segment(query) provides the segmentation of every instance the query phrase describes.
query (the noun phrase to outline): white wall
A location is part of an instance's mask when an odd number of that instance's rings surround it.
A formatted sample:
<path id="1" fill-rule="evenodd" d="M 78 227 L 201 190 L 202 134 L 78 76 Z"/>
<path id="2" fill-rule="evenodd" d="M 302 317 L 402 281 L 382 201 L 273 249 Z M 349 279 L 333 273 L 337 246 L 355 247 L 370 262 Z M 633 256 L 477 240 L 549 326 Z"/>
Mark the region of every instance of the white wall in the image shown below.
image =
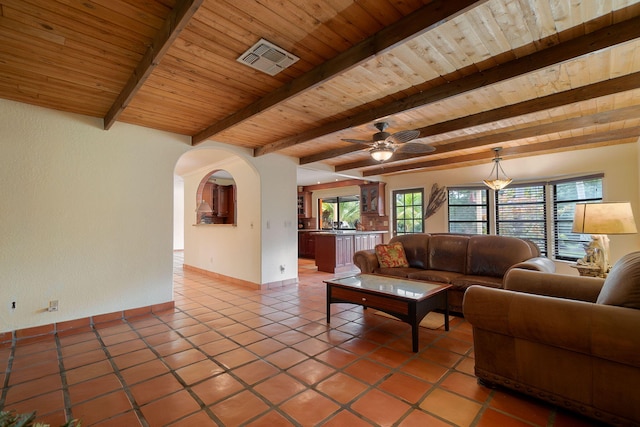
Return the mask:
<path id="1" fill-rule="evenodd" d="M 184 181 L 182 177 L 174 175 L 174 187 L 173 210 L 173 250 L 184 250 L 184 223 L 185 219 L 184 217 L 185 213 L 184 198 Z"/>
<path id="2" fill-rule="evenodd" d="M 172 250 L 173 170 L 178 157 L 190 148 L 186 137 L 117 122 L 109 131 L 102 130 L 102 120 L 40 108 L 0 99 L 0 331 L 7 331 L 172 301 Z M 59 300 L 59 312 L 47 312 L 48 301 Z M 10 310 L 11 301 L 16 301 L 16 310 Z"/>
<path id="3" fill-rule="evenodd" d="M 602 172 L 605 176 L 603 183 L 603 197 L 605 201 L 627 201 L 631 202 L 637 224 L 640 217 L 639 173 L 638 168 L 639 160 L 638 143 L 634 143 L 583 150 L 577 150 L 554 154 L 541 155 L 524 158 L 513 158 L 505 157 L 501 164 L 506 174 L 517 182 L 535 181 L 565 177 L 585 175 Z M 410 173 L 387 177 L 387 210 L 390 206 L 391 192 L 398 189 L 423 188 L 427 199 L 434 182 L 447 187 L 469 185 L 481 185 L 482 180 L 488 176 L 492 166 L 490 162 L 476 166 L 426 172 Z M 611 259 L 612 263 L 628 252 L 640 250 L 640 234 L 631 235 L 609 236 L 611 241 Z M 445 204 L 436 214 L 427 220 L 426 232 L 447 232 L 447 209 Z M 577 274 L 575 270 L 568 267 L 567 263 L 556 262 L 558 272 L 569 274 Z"/>
<path id="4" fill-rule="evenodd" d="M 185 213 L 184 225 L 185 233 L 185 264 L 260 285 L 283 281 L 296 281 L 297 274 L 296 162 L 291 158 L 279 155 L 268 155 L 255 158 L 246 150 L 209 142 L 185 157 L 192 157 L 196 152 L 209 159 L 206 166 L 183 175 L 185 184 L 184 189 Z M 195 225 L 195 209 L 197 188 L 200 181 L 214 169 L 224 169 L 232 175 L 236 183 L 237 197 L 237 225 Z M 279 269 L 284 265 L 284 273 Z"/>

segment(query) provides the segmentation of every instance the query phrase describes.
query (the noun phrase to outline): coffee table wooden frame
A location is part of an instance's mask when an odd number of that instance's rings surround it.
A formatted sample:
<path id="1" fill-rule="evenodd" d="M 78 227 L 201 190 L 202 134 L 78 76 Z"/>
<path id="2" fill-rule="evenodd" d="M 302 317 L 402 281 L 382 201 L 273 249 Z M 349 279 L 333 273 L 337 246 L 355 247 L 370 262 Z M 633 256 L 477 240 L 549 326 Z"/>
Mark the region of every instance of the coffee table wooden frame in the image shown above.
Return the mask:
<path id="1" fill-rule="evenodd" d="M 384 312 L 393 316 L 410 325 L 412 329 L 412 352 L 417 352 L 419 348 L 419 324 L 428 313 L 436 309 L 443 309 L 445 319 L 445 330 L 449 331 L 449 315 L 447 290 L 452 285 L 405 279 L 392 276 L 386 276 L 366 274 L 333 279 L 324 281 L 327 286 L 326 308 L 327 312 L 327 323 L 330 323 L 330 303 L 351 303 L 361 305 L 365 308 L 370 307 Z M 409 284 L 413 287 L 424 288 L 424 293 L 416 297 L 408 295 L 400 295 L 395 291 L 355 286 L 347 282 L 356 278 L 365 284 L 372 278 L 378 283 L 382 277 L 391 288 L 395 289 L 395 285 Z"/>

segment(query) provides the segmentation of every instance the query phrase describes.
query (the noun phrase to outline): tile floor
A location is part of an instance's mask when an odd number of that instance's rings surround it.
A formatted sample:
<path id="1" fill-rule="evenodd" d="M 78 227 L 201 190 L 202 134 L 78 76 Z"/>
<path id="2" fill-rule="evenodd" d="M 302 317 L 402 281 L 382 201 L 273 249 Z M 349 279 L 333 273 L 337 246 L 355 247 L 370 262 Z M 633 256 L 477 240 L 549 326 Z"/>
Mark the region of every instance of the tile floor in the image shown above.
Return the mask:
<path id="1" fill-rule="evenodd" d="M 420 353 L 411 353 L 410 326 L 378 315 L 354 305 L 333 304 L 331 326 L 326 325 L 324 280 L 332 275 L 316 272 L 312 262 L 300 260 L 298 286 L 259 291 L 233 285 L 182 269 L 182 253 L 175 253 L 175 310 L 103 325 L 90 330 L 20 342 L 9 348 L 0 348 L 0 408 L 22 412 L 37 410 L 39 420 L 57 426 L 72 418 L 81 418 L 83 426 L 351 426 L 593 426 L 597 424 L 528 398 L 500 390 L 492 390 L 477 385 L 474 375 L 471 327 L 462 319 L 453 319 L 450 332 L 421 328 Z"/>

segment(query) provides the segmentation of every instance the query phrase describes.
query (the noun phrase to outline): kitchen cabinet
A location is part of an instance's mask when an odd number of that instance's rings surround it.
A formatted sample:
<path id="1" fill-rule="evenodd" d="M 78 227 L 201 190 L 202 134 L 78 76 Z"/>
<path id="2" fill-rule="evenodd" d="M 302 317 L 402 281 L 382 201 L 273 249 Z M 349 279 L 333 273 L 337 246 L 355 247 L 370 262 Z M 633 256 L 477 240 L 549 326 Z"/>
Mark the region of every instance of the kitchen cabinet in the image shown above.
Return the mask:
<path id="1" fill-rule="evenodd" d="M 301 258 L 308 258 L 312 259 L 315 258 L 315 236 L 316 232 L 312 232 L 300 231 L 298 234 L 298 256 Z"/>
<path id="2" fill-rule="evenodd" d="M 297 201 L 297 210 L 298 218 L 311 218 L 311 192 L 304 191 L 302 192 L 298 192 Z"/>
<path id="3" fill-rule="evenodd" d="M 212 213 L 202 214 L 198 214 L 197 222 L 200 223 L 202 216 L 206 216 L 208 223 L 218 224 L 235 223 L 235 193 L 233 185 L 219 185 L 208 181 L 204 186 L 202 193 L 202 198 L 212 209 Z"/>
<path id="4" fill-rule="evenodd" d="M 385 216 L 385 183 L 370 183 L 368 184 L 364 184 L 360 186 L 360 197 L 361 215 L 372 215 Z"/>
<path id="5" fill-rule="evenodd" d="M 331 273 L 355 272 L 359 269 L 353 264 L 353 256 L 355 252 L 359 250 L 374 249 L 375 245 L 382 242 L 382 233 L 368 232 L 327 233 L 323 232 L 319 232 L 315 234 L 315 259 L 318 270 Z"/>

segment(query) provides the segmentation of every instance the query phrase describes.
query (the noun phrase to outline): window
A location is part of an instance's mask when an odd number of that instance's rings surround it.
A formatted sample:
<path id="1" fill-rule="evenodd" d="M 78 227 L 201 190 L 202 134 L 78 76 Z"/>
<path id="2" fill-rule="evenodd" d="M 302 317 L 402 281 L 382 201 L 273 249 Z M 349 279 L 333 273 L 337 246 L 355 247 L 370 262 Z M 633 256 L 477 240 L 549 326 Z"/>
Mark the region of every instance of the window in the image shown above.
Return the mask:
<path id="1" fill-rule="evenodd" d="M 583 244 L 589 242 L 591 238 L 587 235 L 571 233 L 575 208 L 575 203 L 598 202 L 602 201 L 602 175 L 597 175 L 573 180 L 559 181 L 553 183 L 553 188 L 554 208 L 553 212 L 554 218 L 554 232 L 555 254 L 556 259 L 567 260 L 573 261 L 584 256 L 584 249 Z"/>
<path id="2" fill-rule="evenodd" d="M 410 189 L 408 190 L 398 190 L 393 192 L 393 197 L 394 203 L 393 210 L 394 214 L 393 225 L 393 229 L 394 235 L 417 233 L 424 233 L 424 204 L 423 206 L 424 194 L 423 189 Z"/>
<path id="3" fill-rule="evenodd" d="M 541 184 L 513 185 L 496 192 L 496 234 L 529 239 L 538 245 L 542 254 L 547 255 L 547 239 L 545 184 Z"/>
<path id="4" fill-rule="evenodd" d="M 594 175 L 542 183 L 519 184 L 510 186 L 496 193 L 494 198 L 487 203 L 488 189 L 478 187 L 464 188 L 448 188 L 449 228 L 450 233 L 487 234 L 490 227 L 496 234 L 524 238 L 536 243 L 544 255 L 560 260 L 574 261 L 584 256 L 584 244 L 590 241 L 589 235 L 571 233 L 576 203 L 602 202 L 603 174 Z"/>
<path id="5" fill-rule="evenodd" d="M 470 234 L 488 234 L 489 230 L 488 209 L 488 189 L 480 188 L 448 188 L 448 206 L 449 232 L 453 233 Z"/>
<path id="6" fill-rule="evenodd" d="M 322 217 L 322 229 L 356 229 L 356 225 L 360 220 L 360 203 L 359 196 L 346 196 L 344 197 L 339 197 L 323 199 L 321 203 Z"/>

